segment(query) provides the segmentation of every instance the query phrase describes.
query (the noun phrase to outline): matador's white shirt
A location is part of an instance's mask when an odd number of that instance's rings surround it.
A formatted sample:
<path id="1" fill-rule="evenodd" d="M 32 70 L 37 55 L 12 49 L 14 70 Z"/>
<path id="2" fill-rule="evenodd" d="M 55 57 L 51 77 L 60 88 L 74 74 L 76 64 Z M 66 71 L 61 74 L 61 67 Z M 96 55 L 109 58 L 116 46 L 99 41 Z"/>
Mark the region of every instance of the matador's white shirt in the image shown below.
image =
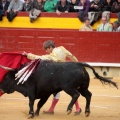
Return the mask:
<path id="1" fill-rule="evenodd" d="M 78 61 L 76 57 L 73 55 L 67 50 L 62 46 L 58 47 L 57 47 L 53 49 L 52 53 L 51 53 L 47 55 L 42 55 L 42 56 L 31 54 L 33 53 L 28 53 L 27 58 L 31 60 L 37 59 L 41 58 L 39 59 L 46 60 L 52 60 L 56 62 L 65 62 L 67 57 L 73 61 L 77 62 Z"/>

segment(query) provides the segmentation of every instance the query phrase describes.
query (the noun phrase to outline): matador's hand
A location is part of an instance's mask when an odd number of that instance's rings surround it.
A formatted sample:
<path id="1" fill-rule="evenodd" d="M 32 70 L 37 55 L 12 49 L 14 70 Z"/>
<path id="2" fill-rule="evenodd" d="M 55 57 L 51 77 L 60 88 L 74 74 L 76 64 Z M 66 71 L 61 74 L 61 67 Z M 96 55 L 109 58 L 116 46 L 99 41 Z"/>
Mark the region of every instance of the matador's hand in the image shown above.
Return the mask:
<path id="1" fill-rule="evenodd" d="M 24 51 L 22 54 L 22 55 L 27 56 L 28 53 Z"/>

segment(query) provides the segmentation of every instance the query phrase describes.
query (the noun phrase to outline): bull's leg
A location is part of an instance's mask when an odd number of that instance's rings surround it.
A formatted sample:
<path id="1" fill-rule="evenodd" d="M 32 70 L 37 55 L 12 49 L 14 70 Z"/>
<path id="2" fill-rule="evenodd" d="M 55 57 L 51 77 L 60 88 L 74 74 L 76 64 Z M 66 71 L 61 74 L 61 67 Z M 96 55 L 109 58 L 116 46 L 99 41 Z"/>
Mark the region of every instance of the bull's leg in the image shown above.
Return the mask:
<path id="1" fill-rule="evenodd" d="M 70 114 L 72 111 L 73 106 L 80 95 L 80 93 L 75 89 L 64 90 L 66 89 L 63 90 L 72 97 L 72 99 L 69 105 L 68 106 L 67 110 L 67 114 Z"/>
<path id="2" fill-rule="evenodd" d="M 38 116 L 39 114 L 40 108 L 45 104 L 49 97 L 49 96 L 45 97 L 44 97 L 40 99 L 37 105 L 37 110 L 35 112 L 35 116 Z"/>
<path id="3" fill-rule="evenodd" d="M 87 89 L 83 90 L 80 91 L 81 95 L 85 97 L 86 98 L 86 102 L 85 115 L 87 118 L 90 114 L 90 105 L 92 93 Z"/>
<path id="4" fill-rule="evenodd" d="M 31 118 L 35 117 L 34 116 L 34 109 L 33 108 L 35 99 L 32 99 L 30 96 L 29 99 L 29 105 L 30 109 L 29 112 L 28 119 Z"/>

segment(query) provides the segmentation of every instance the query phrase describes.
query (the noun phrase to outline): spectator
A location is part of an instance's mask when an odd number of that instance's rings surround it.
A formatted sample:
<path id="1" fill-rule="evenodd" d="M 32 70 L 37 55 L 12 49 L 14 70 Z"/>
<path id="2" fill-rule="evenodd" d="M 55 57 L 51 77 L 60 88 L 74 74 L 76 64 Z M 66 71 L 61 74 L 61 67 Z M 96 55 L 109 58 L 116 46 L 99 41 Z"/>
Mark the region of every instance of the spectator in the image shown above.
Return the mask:
<path id="1" fill-rule="evenodd" d="M 102 11 L 103 5 L 103 0 L 94 0 L 90 3 L 90 7 L 89 11 L 92 11 L 97 12 Z"/>
<path id="2" fill-rule="evenodd" d="M 42 0 L 34 0 L 33 3 L 33 8 L 34 8 L 41 11 L 42 12 L 44 12 L 44 1 Z"/>
<path id="3" fill-rule="evenodd" d="M 119 31 L 118 27 L 119 29 L 119 22 L 117 21 L 116 20 L 113 24 L 113 30 L 114 32 L 118 32 Z"/>
<path id="4" fill-rule="evenodd" d="M 118 19 L 119 24 L 120 22 L 120 12 L 117 13 Z"/>
<path id="5" fill-rule="evenodd" d="M 104 0 L 93 0 L 90 4 L 90 9 L 89 10 L 88 17 L 90 20 L 91 25 L 92 25 L 100 19 L 102 15 L 103 1 Z"/>
<path id="6" fill-rule="evenodd" d="M 106 16 L 108 21 L 110 20 L 110 16 L 112 4 L 113 4 L 113 0 L 104 0 L 104 4 L 102 16 Z"/>
<path id="7" fill-rule="evenodd" d="M 41 12 L 44 12 L 44 1 L 42 0 L 34 0 L 33 3 L 33 7 L 31 8 L 33 8 L 30 12 L 29 17 L 30 15 L 30 22 L 32 22 L 36 19 L 37 19 Z"/>
<path id="8" fill-rule="evenodd" d="M 56 10 L 56 5 L 58 0 L 47 0 L 45 3 L 44 7 L 44 11 L 49 12 L 55 12 Z"/>
<path id="9" fill-rule="evenodd" d="M 120 21 L 120 0 L 117 0 L 114 2 L 113 3 L 111 10 L 112 13 L 117 13 L 119 23 Z"/>
<path id="10" fill-rule="evenodd" d="M 120 12 L 120 0 L 115 0 L 117 1 L 113 2 L 112 9 L 111 7 L 111 12 L 116 13 Z"/>
<path id="11" fill-rule="evenodd" d="M 112 31 L 112 25 L 108 22 L 106 17 L 104 15 L 102 18 L 102 24 L 99 25 L 97 29 L 97 31 L 110 31 L 108 32 Z"/>
<path id="12" fill-rule="evenodd" d="M 80 9 L 79 10 L 78 17 L 81 22 L 84 22 L 84 19 L 87 17 L 90 5 L 90 1 L 88 0 L 80 0 L 79 4 L 77 5 L 82 8 Z"/>
<path id="13" fill-rule="evenodd" d="M 43 0 L 44 4 L 46 1 L 47 0 Z"/>
<path id="14" fill-rule="evenodd" d="M 13 0 L 8 0 L 6 1 L 11 2 Z"/>
<path id="15" fill-rule="evenodd" d="M 78 9 L 77 9 L 79 1 L 77 0 L 71 0 L 70 5 L 70 12 L 78 12 Z"/>
<path id="16" fill-rule="evenodd" d="M 0 21 L 2 21 L 2 18 L 5 12 L 5 10 L 6 12 L 10 3 L 9 1 L 5 0 L 1 0 L 0 3 Z"/>
<path id="17" fill-rule="evenodd" d="M 23 2 L 20 0 L 12 0 L 9 5 L 7 12 L 7 15 L 8 21 L 12 21 L 15 16 L 16 16 L 18 11 L 22 11 L 23 7 Z"/>
<path id="18" fill-rule="evenodd" d="M 26 0 L 20 0 L 24 3 Z"/>
<path id="19" fill-rule="evenodd" d="M 23 0 L 19 0 L 22 1 L 24 3 L 26 1 Z M 10 2 L 13 0 L 6 0 Z"/>
<path id="20" fill-rule="evenodd" d="M 57 15 L 61 15 L 62 12 L 67 13 L 69 12 L 70 8 L 70 2 L 66 0 L 60 0 L 59 2 L 58 0 L 56 7 L 56 11 Z"/>
<path id="21" fill-rule="evenodd" d="M 15 12 L 22 11 L 23 7 L 23 2 L 20 0 L 11 0 L 10 4 L 7 11 L 9 13 L 11 11 Z"/>
<path id="22" fill-rule="evenodd" d="M 34 3 L 30 0 L 26 0 L 23 4 L 23 11 L 27 11 L 27 12 L 32 10 L 33 4 Z"/>
<path id="23" fill-rule="evenodd" d="M 105 11 L 107 11 L 111 12 L 111 8 L 113 4 L 114 1 L 112 0 L 105 0 L 103 2 L 104 4 L 103 5 L 104 7 L 102 9 L 103 13 Z"/>
<path id="24" fill-rule="evenodd" d="M 79 30 L 80 31 L 93 31 L 93 30 L 90 24 L 90 19 L 86 18 L 84 24 Z"/>

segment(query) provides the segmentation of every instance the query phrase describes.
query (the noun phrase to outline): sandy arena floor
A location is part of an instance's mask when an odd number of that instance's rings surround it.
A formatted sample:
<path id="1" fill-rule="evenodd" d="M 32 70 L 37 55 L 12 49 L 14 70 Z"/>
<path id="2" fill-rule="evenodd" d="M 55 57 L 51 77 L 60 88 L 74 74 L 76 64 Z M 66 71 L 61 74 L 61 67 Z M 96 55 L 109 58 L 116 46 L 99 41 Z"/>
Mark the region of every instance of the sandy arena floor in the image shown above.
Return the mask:
<path id="1" fill-rule="evenodd" d="M 47 115 L 43 114 L 43 110 L 47 110 L 49 107 L 51 103 L 52 99 L 52 94 L 51 96 L 45 105 L 42 108 L 39 117 L 35 117 L 34 120 L 120 120 L 120 79 L 114 79 L 116 78 L 112 79 L 117 82 L 118 82 L 119 88 L 118 90 L 115 88 L 108 85 L 103 86 L 97 79 L 91 79 L 91 81 L 89 89 L 92 93 L 93 94 L 91 102 L 91 112 L 90 116 L 86 118 L 84 114 L 85 107 L 86 101 L 84 97 L 79 97 L 79 102 L 81 106 L 82 110 L 82 112 L 80 115 L 76 116 L 74 115 L 75 107 L 74 105 L 73 110 L 71 114 L 69 115 L 66 114 L 67 105 L 69 104 L 71 98 L 66 93 L 62 92 L 61 93 L 60 101 L 58 103 L 55 109 L 55 114 L 53 115 Z M 15 93 L 9 95 L 7 94 L 3 95 L 0 99 L 0 120 L 27 120 L 27 117 L 29 109 L 28 103 L 28 99 L 23 96 L 19 93 L 15 92 Z M 36 109 L 36 106 L 37 100 L 36 100 L 34 108 Z"/>

